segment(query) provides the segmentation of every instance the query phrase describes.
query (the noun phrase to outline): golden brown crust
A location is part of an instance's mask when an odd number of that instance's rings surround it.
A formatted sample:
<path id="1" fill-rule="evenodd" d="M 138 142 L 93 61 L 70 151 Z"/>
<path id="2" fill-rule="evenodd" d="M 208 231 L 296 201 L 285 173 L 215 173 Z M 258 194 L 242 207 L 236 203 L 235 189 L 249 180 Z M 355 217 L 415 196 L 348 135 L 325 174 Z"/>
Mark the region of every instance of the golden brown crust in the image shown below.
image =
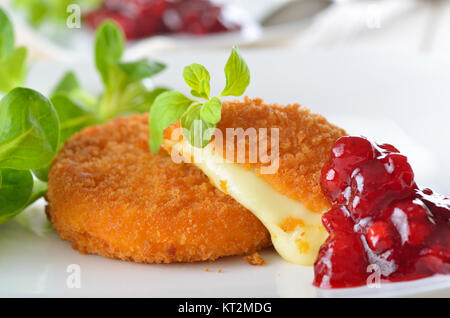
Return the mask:
<path id="1" fill-rule="evenodd" d="M 267 165 L 260 162 L 249 164 L 247 159 L 245 166 L 252 169 L 279 192 L 291 198 L 303 202 L 311 211 L 322 212 L 331 206 L 325 197 L 319 185 L 321 169 L 324 164 L 329 158 L 331 148 L 335 141 L 340 137 L 346 134 L 344 130 L 329 123 L 324 117 L 312 113 L 307 109 L 297 104 L 282 106 L 275 104 L 267 105 L 260 98 L 252 99 L 245 97 L 244 102 L 237 101 L 223 102 L 222 118 L 217 127 L 225 137 L 226 128 L 255 128 L 258 132 L 258 128 L 267 128 L 269 133 L 270 128 L 279 128 L 279 170 L 274 174 L 261 174 L 259 168 Z M 175 125 L 165 131 L 165 138 L 170 138 Z M 246 147 L 248 151 L 248 138 L 246 138 Z M 164 147 L 169 148 L 170 144 L 165 143 Z M 268 148 L 270 154 L 270 138 Z"/>
<path id="2" fill-rule="evenodd" d="M 244 259 L 251 265 L 256 266 L 260 266 L 265 265 L 265 262 L 264 258 L 261 257 L 259 253 L 256 252 L 252 254 L 245 257 Z"/>
<path id="3" fill-rule="evenodd" d="M 148 263 L 162 263 L 213 260 L 221 256 L 247 254 L 271 244 L 269 234 L 260 221 L 233 199 L 213 187 L 206 176 L 196 166 L 185 164 L 176 165 L 164 151 L 154 154 L 149 153 L 147 115 L 135 115 L 128 118 L 120 118 L 102 126 L 87 128 L 67 141 L 50 168 L 47 200 L 49 217 L 60 236 L 72 242 L 73 247 L 83 253 L 94 253 L 123 260 Z"/>

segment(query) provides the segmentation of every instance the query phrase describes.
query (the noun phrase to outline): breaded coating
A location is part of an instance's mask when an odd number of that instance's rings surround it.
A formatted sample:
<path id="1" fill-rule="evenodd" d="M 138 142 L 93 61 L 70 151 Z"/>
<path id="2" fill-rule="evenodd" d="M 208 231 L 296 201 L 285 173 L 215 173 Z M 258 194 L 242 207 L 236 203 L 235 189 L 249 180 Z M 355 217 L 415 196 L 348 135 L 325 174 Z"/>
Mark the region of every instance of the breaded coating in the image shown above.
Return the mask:
<path id="1" fill-rule="evenodd" d="M 242 129 L 255 128 L 258 132 L 260 128 L 266 128 L 268 132 L 268 154 L 271 150 L 270 133 L 270 128 L 279 128 L 279 168 L 275 174 L 261 174 L 259 168 L 269 164 L 260 162 L 250 163 L 248 159 L 249 138 L 246 138 L 246 158 L 245 163 L 237 163 L 236 158 L 234 162 L 254 171 L 277 191 L 295 200 L 302 202 L 308 209 L 320 213 L 330 208 L 330 204 L 322 192 L 320 185 L 320 176 L 322 167 L 329 158 L 331 148 L 337 139 L 346 134 L 344 130 L 330 123 L 322 116 L 312 113 L 307 109 L 297 104 L 283 106 L 276 104 L 264 104 L 262 98 L 250 99 L 246 96 L 243 102 L 237 101 L 223 102 L 222 117 L 217 127 L 221 130 L 224 137 L 223 149 L 226 149 L 226 128 Z M 169 140 L 176 125 L 172 125 L 165 133 L 165 139 Z M 168 151 L 171 147 L 171 143 L 165 142 L 164 146 Z M 234 148 L 236 153 L 237 146 L 235 141 Z M 227 151 L 223 151 L 224 158 Z"/>
<path id="2" fill-rule="evenodd" d="M 252 254 L 247 256 L 244 258 L 248 263 L 249 264 L 255 266 L 261 266 L 265 265 L 265 261 L 264 258 L 261 257 L 259 253 L 256 252 Z"/>
<path id="3" fill-rule="evenodd" d="M 87 128 L 67 141 L 54 161 L 49 172 L 47 215 L 61 238 L 71 241 L 73 248 L 83 253 L 91 253 L 124 260 L 145 263 L 162 263 L 213 260 L 223 256 L 247 254 L 272 244 L 268 232 L 257 218 L 233 199 L 213 187 L 206 176 L 195 166 L 187 164 L 175 164 L 162 149 L 158 154 L 150 154 L 148 142 L 148 115 L 134 115 L 127 118 L 119 118 L 105 125 Z"/>

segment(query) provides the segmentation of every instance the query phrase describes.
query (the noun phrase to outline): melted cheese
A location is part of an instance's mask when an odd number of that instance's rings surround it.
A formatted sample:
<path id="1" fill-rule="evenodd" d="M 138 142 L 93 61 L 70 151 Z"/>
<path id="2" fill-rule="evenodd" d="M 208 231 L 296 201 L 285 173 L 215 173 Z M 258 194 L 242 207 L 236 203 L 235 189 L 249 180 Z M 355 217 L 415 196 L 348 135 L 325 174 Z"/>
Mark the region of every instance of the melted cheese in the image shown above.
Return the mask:
<path id="1" fill-rule="evenodd" d="M 303 265 L 313 265 L 319 249 L 327 237 L 327 233 L 321 222 L 321 214 L 309 210 L 300 202 L 287 197 L 276 191 L 266 182 L 255 173 L 240 166 L 217 157 L 205 148 L 201 153 L 201 161 L 197 157 L 199 148 L 195 149 L 185 142 L 175 143 L 172 150 L 181 154 L 184 158 L 188 158 L 209 177 L 216 187 L 232 197 L 249 210 L 261 221 L 270 232 L 273 244 L 278 253 L 288 262 Z"/>

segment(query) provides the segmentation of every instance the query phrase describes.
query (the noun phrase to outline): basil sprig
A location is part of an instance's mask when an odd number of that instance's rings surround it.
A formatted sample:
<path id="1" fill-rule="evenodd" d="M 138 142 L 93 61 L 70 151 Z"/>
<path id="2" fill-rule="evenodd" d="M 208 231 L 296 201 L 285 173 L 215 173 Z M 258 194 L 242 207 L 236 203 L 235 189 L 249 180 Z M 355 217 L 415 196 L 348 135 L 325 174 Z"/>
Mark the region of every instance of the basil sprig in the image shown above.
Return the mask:
<path id="1" fill-rule="evenodd" d="M 191 89 L 191 95 L 203 100 L 194 100 L 176 91 L 168 91 L 158 96 L 155 100 L 150 110 L 149 119 L 150 141 L 149 141 L 152 152 L 157 152 L 161 145 L 163 138 L 163 133 L 165 129 L 175 122 L 180 121 L 181 127 L 184 128 L 185 135 L 192 145 L 196 147 L 205 147 L 212 138 L 212 134 L 205 134 L 210 129 L 214 129 L 221 119 L 221 114 L 222 104 L 219 97 L 228 96 L 240 96 L 244 93 L 250 82 L 250 72 L 246 63 L 240 54 L 238 48 L 234 46 L 225 67 L 226 85 L 221 94 L 217 97 L 210 97 L 210 75 L 207 69 L 202 65 L 195 63 L 184 68 L 183 77 L 186 83 Z"/>

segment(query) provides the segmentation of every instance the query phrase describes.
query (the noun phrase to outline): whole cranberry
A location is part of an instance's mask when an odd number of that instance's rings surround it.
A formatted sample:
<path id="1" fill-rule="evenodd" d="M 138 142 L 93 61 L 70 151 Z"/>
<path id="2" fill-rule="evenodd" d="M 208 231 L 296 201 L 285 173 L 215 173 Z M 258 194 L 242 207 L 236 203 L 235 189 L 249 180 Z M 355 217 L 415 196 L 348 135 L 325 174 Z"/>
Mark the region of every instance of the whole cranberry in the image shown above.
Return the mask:
<path id="1" fill-rule="evenodd" d="M 321 181 L 321 185 L 322 189 L 325 194 L 333 203 L 340 204 L 346 204 L 348 200 L 345 194 L 345 189 L 348 185 L 347 177 L 346 176 L 343 178 L 340 173 L 336 170 L 332 161 L 328 161 L 323 167 L 321 173 L 322 174 Z"/>
<path id="2" fill-rule="evenodd" d="M 397 193 L 402 193 L 402 197 L 413 196 L 415 191 L 417 187 L 414 180 L 414 173 L 405 156 L 397 153 L 393 153 L 386 156 L 380 159 L 381 163 L 383 163 L 385 169 L 389 177 L 386 185 L 388 190 Z"/>
<path id="3" fill-rule="evenodd" d="M 345 136 L 338 139 L 334 145 L 331 151 L 331 159 L 337 163 L 338 163 L 341 168 L 349 170 L 353 170 L 362 162 L 374 159 L 377 154 L 377 152 L 370 141 L 365 138 L 361 137 L 349 136 Z"/>
<path id="4" fill-rule="evenodd" d="M 329 233 L 333 233 L 337 231 L 343 231 L 353 233 L 353 223 L 348 212 L 344 207 L 338 206 L 334 206 L 331 210 L 325 213 L 322 217 L 322 222 L 324 226 Z"/>
<path id="5" fill-rule="evenodd" d="M 323 166 L 321 173 L 321 186 L 326 195 L 334 202 L 344 204 L 349 200 L 345 197 L 345 190 L 350 185 L 351 175 L 356 168 L 363 163 L 375 158 L 376 152 L 373 146 L 367 139 L 360 137 L 345 136 L 338 139 L 332 148 L 330 160 Z"/>
<path id="6" fill-rule="evenodd" d="M 392 247 L 394 243 L 394 235 L 393 230 L 390 224 L 383 220 L 377 220 L 370 225 L 367 232 L 365 236 L 368 244 L 370 248 L 374 251 L 378 253 L 382 252 Z"/>
<path id="7" fill-rule="evenodd" d="M 419 257 L 416 263 L 416 270 L 423 272 L 437 273 L 446 274 L 450 274 L 450 248 L 442 246 L 430 246 L 432 247 L 427 247 L 421 250 L 419 254 Z"/>
<path id="8" fill-rule="evenodd" d="M 412 200 L 405 200 L 397 203 L 392 207 L 393 209 L 390 219 L 400 236 L 402 244 L 408 244 L 414 246 L 423 244 L 433 230 L 434 226 L 431 212 L 422 201 L 418 199 Z"/>
<path id="9" fill-rule="evenodd" d="M 361 165 L 353 174 L 351 180 L 351 192 L 349 204 L 349 208 L 353 217 L 357 219 L 378 214 L 387 206 L 396 201 L 414 197 L 417 186 L 414 181 L 414 174 L 405 157 L 399 154 L 391 154 L 379 160 L 374 160 Z"/>
<path id="10" fill-rule="evenodd" d="M 367 269 L 369 263 L 361 241 L 357 235 L 343 232 L 331 235 L 322 246 L 319 251 L 318 257 L 314 265 L 315 275 L 314 285 L 322 288 L 339 287 L 348 287 L 361 285 L 365 284 L 368 276 Z"/>
<path id="11" fill-rule="evenodd" d="M 350 186 L 351 190 L 350 198 L 348 206 L 350 213 L 356 221 L 369 216 L 375 216 L 386 204 L 385 202 L 389 195 L 386 190 L 386 184 L 388 181 L 388 176 L 385 171 L 383 164 L 379 161 L 371 161 L 364 164 L 359 168 L 355 170 L 351 178 Z"/>

